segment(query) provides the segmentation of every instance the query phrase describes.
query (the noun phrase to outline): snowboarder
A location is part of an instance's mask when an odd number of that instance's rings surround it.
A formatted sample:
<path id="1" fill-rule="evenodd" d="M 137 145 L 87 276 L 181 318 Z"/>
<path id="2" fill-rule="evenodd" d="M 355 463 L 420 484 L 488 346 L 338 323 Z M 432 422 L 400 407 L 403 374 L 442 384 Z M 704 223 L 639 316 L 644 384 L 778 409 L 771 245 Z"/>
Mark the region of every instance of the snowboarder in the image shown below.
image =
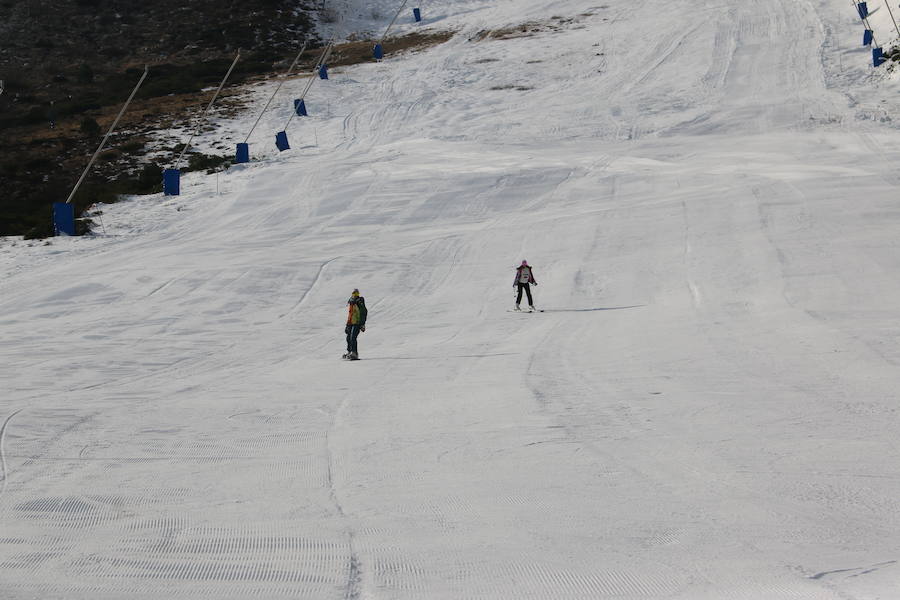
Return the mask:
<path id="1" fill-rule="evenodd" d="M 345 329 L 347 344 L 347 352 L 341 357 L 350 360 L 358 360 L 357 338 L 360 332 L 364 332 L 367 315 L 367 310 L 364 299 L 360 294 L 358 289 L 354 289 L 348 301 L 348 316 Z"/>
<path id="2" fill-rule="evenodd" d="M 530 284 L 538 285 L 533 275 L 532 267 L 524 259 L 520 266 L 516 269 L 516 273 L 513 285 L 513 287 L 518 289 L 515 310 L 521 310 L 520 305 L 522 299 L 523 289 L 527 296 L 530 310 L 534 311 L 535 309 L 530 288 Z"/>

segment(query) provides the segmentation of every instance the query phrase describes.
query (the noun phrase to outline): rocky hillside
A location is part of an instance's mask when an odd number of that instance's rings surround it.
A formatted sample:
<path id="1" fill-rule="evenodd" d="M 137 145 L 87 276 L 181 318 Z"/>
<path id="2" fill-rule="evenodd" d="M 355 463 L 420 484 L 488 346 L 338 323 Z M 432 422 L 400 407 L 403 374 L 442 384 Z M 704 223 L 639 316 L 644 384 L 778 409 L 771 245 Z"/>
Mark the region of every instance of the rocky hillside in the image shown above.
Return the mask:
<path id="1" fill-rule="evenodd" d="M 50 203 L 64 200 L 121 104 L 139 78 L 145 64 L 152 70 L 126 120 L 76 199 L 76 210 L 120 192 L 140 193 L 154 190 L 160 182 L 159 167 L 139 161 L 145 147 L 142 132 L 149 132 L 166 114 L 198 105 L 196 92 L 220 81 L 238 48 L 243 56 L 230 82 L 234 84 L 284 68 L 305 39 L 317 47 L 313 25 L 322 6 L 321 0 L 256 0 L 249 2 L 225 0 L 0 0 L 0 77 L 5 83 L 0 103 L 0 235 L 42 236 L 48 232 Z M 217 160 L 200 157 L 195 162 L 196 167 Z"/>

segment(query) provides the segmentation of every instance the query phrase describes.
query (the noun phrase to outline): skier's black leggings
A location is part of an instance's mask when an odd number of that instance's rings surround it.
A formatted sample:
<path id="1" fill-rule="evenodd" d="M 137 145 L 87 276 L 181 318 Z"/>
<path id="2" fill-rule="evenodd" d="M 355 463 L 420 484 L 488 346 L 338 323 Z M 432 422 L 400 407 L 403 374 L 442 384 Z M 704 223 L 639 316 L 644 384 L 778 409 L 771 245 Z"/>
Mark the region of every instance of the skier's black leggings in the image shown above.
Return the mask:
<path id="1" fill-rule="evenodd" d="M 345 332 L 347 336 L 347 352 L 358 352 L 357 347 L 357 339 L 360 332 L 360 325 L 347 325 L 345 328 Z"/>
<path id="2" fill-rule="evenodd" d="M 532 294 L 531 296 L 530 285 L 527 283 L 518 283 L 518 291 L 516 303 L 517 305 L 521 303 L 523 292 L 523 288 L 526 293 L 529 305 L 529 306 L 533 306 Z"/>

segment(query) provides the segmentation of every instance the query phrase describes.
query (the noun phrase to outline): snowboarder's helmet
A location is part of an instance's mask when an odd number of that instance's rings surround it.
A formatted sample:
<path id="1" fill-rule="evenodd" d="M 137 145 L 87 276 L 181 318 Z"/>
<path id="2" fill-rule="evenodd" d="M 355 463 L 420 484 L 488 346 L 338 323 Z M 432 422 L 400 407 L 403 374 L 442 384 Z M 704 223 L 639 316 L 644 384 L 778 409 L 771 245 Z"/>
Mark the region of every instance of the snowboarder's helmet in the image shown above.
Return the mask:
<path id="1" fill-rule="evenodd" d="M 522 260 L 521 265 L 524 266 L 528 266 L 528 264 L 526 260 Z"/>
<path id="2" fill-rule="evenodd" d="M 354 289 L 351 295 L 354 297 L 358 297 L 360 294 L 358 289 Z"/>

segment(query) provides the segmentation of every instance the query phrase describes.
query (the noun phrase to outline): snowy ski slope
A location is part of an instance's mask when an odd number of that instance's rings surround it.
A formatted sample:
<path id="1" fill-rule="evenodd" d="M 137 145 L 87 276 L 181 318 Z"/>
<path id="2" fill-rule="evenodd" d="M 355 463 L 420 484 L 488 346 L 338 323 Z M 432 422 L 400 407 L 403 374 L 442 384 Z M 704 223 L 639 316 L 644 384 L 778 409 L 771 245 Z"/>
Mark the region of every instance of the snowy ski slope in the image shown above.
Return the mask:
<path id="1" fill-rule="evenodd" d="M 429 50 L 333 71 L 308 94 L 309 119 L 295 119 L 288 134 L 294 149 L 278 155 L 272 141 L 306 79 L 291 80 L 250 141 L 254 161 L 216 176 L 186 174 L 179 198 L 141 197 L 104 209 L 102 235 L 36 244 L 0 241 L 0 599 L 284 598 L 410 600 L 505 599 L 852 600 L 900 598 L 900 448 L 898 444 L 900 229 L 896 82 L 870 65 L 858 18 L 845 0 L 568 0 L 448 0 L 423 5 L 423 25 L 402 14 L 397 31 L 423 27 L 455 30 L 453 40 Z M 371 312 L 357 363 L 341 362 L 346 297 L 358 286 Z M 349 0 L 337 34 L 383 29 L 397 2 Z M 535 265 L 537 314 L 512 314 L 512 270 L 523 258 Z M 258 115 L 254 109 L 198 142 L 200 148 L 234 147 Z M 248 91 L 264 101 L 275 82 Z"/>

